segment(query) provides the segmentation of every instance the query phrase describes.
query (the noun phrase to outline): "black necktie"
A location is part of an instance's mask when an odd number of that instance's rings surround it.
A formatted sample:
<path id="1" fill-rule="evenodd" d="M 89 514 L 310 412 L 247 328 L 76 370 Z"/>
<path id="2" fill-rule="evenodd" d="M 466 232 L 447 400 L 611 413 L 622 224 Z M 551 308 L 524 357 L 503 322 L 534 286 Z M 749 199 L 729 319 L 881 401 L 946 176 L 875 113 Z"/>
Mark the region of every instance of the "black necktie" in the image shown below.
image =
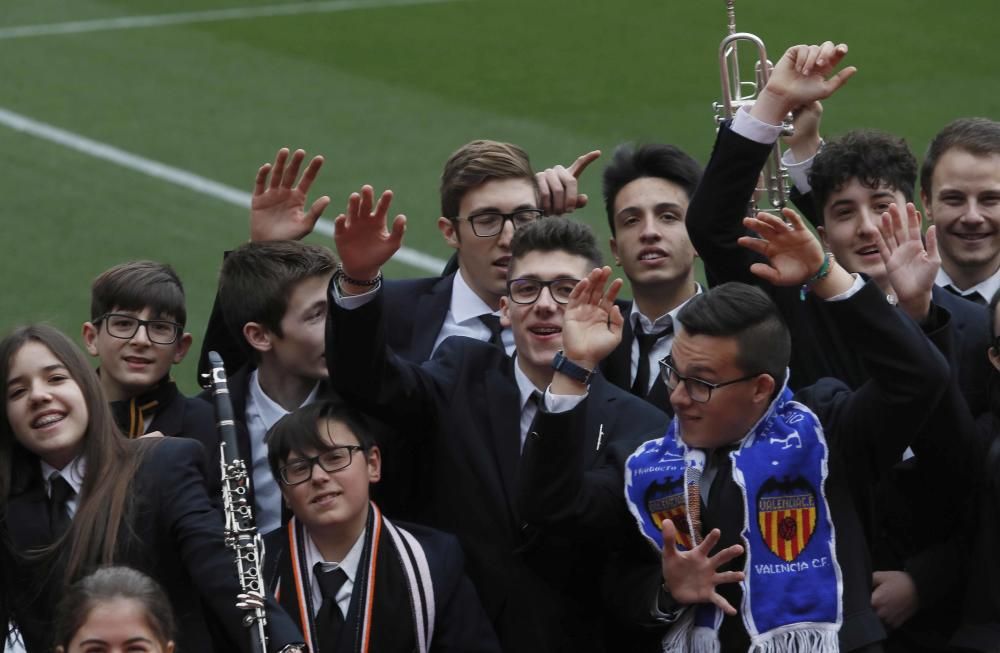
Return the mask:
<path id="1" fill-rule="evenodd" d="M 666 326 L 659 331 L 647 334 L 643 330 L 641 322 L 637 321 L 634 334 L 639 346 L 638 365 L 636 376 L 631 388 L 631 394 L 645 398 L 649 391 L 650 369 L 649 356 L 656 343 L 663 337 L 673 333 L 672 320 L 668 317 Z"/>
<path id="2" fill-rule="evenodd" d="M 987 300 L 978 292 L 974 292 L 966 295 L 950 284 L 944 286 L 945 289 L 955 295 L 972 302 L 984 306 L 988 304 Z"/>
<path id="3" fill-rule="evenodd" d="M 50 479 L 49 522 L 53 540 L 57 539 L 67 531 L 72 521 L 68 508 L 68 501 L 76 494 L 66 479 L 57 473 L 53 473 Z"/>
<path id="4" fill-rule="evenodd" d="M 323 599 L 320 609 L 316 616 L 316 628 L 320 644 L 319 652 L 325 653 L 335 651 L 339 634 L 344 623 L 344 617 L 335 597 L 342 586 L 347 580 L 347 576 L 341 567 L 330 570 L 323 570 L 323 563 L 315 563 L 314 568 L 314 573 L 320 588 Z"/>
<path id="5" fill-rule="evenodd" d="M 713 454 L 712 459 L 716 472 L 711 485 L 709 495 L 709 500 L 713 500 L 718 498 L 722 487 L 726 481 L 732 474 L 732 463 L 730 455 L 734 449 L 731 447 L 724 447 L 716 450 Z"/>
<path id="6" fill-rule="evenodd" d="M 504 345 L 501 334 L 502 330 L 499 317 L 492 314 L 483 314 L 485 315 L 480 315 L 478 319 L 489 329 L 490 333 L 489 343 L 504 349 Z"/>

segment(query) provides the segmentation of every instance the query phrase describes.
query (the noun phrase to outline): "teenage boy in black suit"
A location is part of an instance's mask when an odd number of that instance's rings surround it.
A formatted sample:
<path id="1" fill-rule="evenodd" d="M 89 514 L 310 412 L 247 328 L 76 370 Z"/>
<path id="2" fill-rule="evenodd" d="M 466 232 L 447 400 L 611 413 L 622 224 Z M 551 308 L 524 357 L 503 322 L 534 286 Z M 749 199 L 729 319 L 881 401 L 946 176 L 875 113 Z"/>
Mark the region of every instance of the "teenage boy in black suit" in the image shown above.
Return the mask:
<path id="1" fill-rule="evenodd" d="M 210 460 L 218 461 L 218 439 L 212 407 L 199 399 L 183 397 L 170 376 L 170 367 L 181 362 L 190 348 L 192 336 L 184 331 L 186 320 L 185 294 L 179 277 L 169 265 L 151 261 L 133 261 L 111 267 L 96 278 L 91 288 L 91 319 L 82 325 L 82 336 L 87 352 L 100 360 L 99 374 L 102 387 L 110 402 L 115 419 L 123 434 L 132 438 L 156 432 L 166 436 L 189 437 L 202 443 Z M 210 497 L 217 500 L 220 481 L 216 473 L 209 478 Z"/>
<path id="2" fill-rule="evenodd" d="M 634 300 L 619 304 L 626 319 L 620 344 L 601 364 L 601 370 L 608 380 L 640 397 L 644 397 L 662 410 L 671 411 L 667 392 L 658 372 L 658 361 L 669 354 L 674 332 L 674 319 L 683 306 L 701 290 L 695 279 L 694 260 L 697 255 L 687 234 L 685 220 L 688 204 L 701 176 L 701 168 L 695 160 L 674 145 L 647 144 L 636 146 L 620 145 L 603 173 L 603 192 L 608 222 L 611 232 L 610 246 L 616 262 L 630 281 Z"/>
<path id="3" fill-rule="evenodd" d="M 335 256 L 326 248 L 290 240 L 246 243 L 229 254 L 224 262 L 219 281 L 219 306 L 231 333 L 240 334 L 244 355 L 249 361 L 231 376 L 228 383 L 236 421 L 240 456 L 251 471 L 256 523 L 262 533 L 272 530 L 283 524 L 280 492 L 267 465 L 266 432 L 284 415 L 327 394 L 327 370 L 324 354 L 324 333 L 327 310 L 326 288 L 336 268 Z M 202 394 L 206 400 L 211 398 L 209 390 Z"/>
<path id="4" fill-rule="evenodd" d="M 971 301 L 986 305 L 1000 288 L 1000 122 L 985 118 L 961 118 L 947 125 L 932 139 L 921 167 L 920 176 L 921 197 L 928 219 L 938 227 L 942 264 L 936 281 L 938 285 Z"/>
<path id="5" fill-rule="evenodd" d="M 420 511 L 413 519 L 457 534 L 468 558 L 469 572 L 505 651 L 603 651 L 606 641 L 616 642 L 619 632 L 607 617 L 598 588 L 606 560 L 595 543 L 567 532 L 526 527 L 512 503 L 521 448 L 539 404 L 557 401 L 545 392 L 560 357 L 563 304 L 574 286 L 600 259 L 595 239 L 587 227 L 559 218 L 542 219 L 518 230 L 511 243 L 506 296 L 500 299 L 502 318 L 514 335 L 517 355 L 511 359 L 498 348 L 470 338 L 448 338 L 430 361 L 417 365 L 403 360 L 386 346 L 385 293 L 379 288 L 380 268 L 400 246 L 406 218 L 397 217 L 389 234 L 385 228 L 390 196 L 384 193 L 373 213 L 373 190 L 367 186 L 350 198 L 347 214 L 337 218 L 335 235 L 344 273 L 332 283 L 327 358 L 334 387 L 346 399 L 398 427 L 401 439 L 416 441 L 425 451 L 419 463 L 424 485 Z M 594 399 L 581 423 L 580 465 L 589 468 L 603 460 L 626 431 L 636 439 L 665 423 L 664 413 L 597 376 L 592 384 Z"/>
<path id="6" fill-rule="evenodd" d="M 666 438 L 641 446 L 626 465 L 581 473 L 575 466 L 562 464 L 578 445 L 572 426 L 574 414 L 589 402 L 587 385 L 557 372 L 549 391 L 582 400 L 569 412 L 542 411 L 527 445 L 519 477 L 520 507 L 533 523 L 569 528 L 575 523 L 592 528 L 629 518 L 622 488 L 645 536 L 664 541 L 662 573 L 635 586 L 636 618 L 649 617 L 649 599 L 660 591 L 660 606 L 678 650 L 687 650 L 694 625 L 713 633 L 712 621 L 690 624 L 692 610 L 717 607 L 726 615 L 713 627 L 724 651 L 749 650 L 749 624 L 756 624 L 760 643 L 801 631 L 809 650 L 876 650 L 884 632 L 870 605 L 870 566 L 856 505 L 877 472 L 897 460 L 940 397 L 948 365 L 915 324 L 886 303 L 878 288 L 825 258 L 818 243 L 794 213 L 786 212 L 789 224 L 766 214 L 745 223 L 762 239 L 742 238 L 741 243 L 768 258 L 753 271 L 772 283 L 799 287 L 805 282 L 863 354 L 872 378 L 854 393 L 841 382 L 829 378 L 794 395 L 784 390 L 791 339 L 775 305 L 759 288 L 728 282 L 691 301 L 678 316 L 680 327 L 670 355 L 663 364 L 676 416 Z M 611 270 L 596 270 L 573 292 L 566 312 L 564 336 L 565 355 L 584 368 L 602 358 L 618 343 L 623 321 L 613 302 L 617 288 L 604 289 Z M 673 495 L 657 475 L 674 451 L 702 452 L 698 480 L 689 481 L 686 472 Z M 916 239 L 897 249 L 889 265 L 904 274 L 933 274 L 935 264 Z M 760 482 L 822 432 L 821 462 L 805 457 L 783 468 L 773 493 Z M 760 613 L 761 585 L 782 578 L 771 590 L 776 612 L 790 612 L 771 629 L 760 625 L 774 616 Z M 824 546 L 834 551 L 838 571 L 817 584 L 796 582 L 795 576 L 827 567 L 834 558 L 815 557 Z M 824 605 L 826 616 L 837 628 L 816 628 L 821 619 L 795 619 L 794 609 Z M 835 534 L 819 547 L 805 547 L 818 534 L 816 522 L 831 519 Z M 810 421 L 801 404 L 815 412 L 820 428 L 795 426 Z M 810 522 L 796 512 L 803 506 L 819 510 Z M 630 488 L 642 487 L 643 476 L 655 481 L 636 496 Z M 826 475 L 807 482 L 809 467 Z M 782 527 L 771 532 L 772 521 L 776 510 Z M 700 487 L 700 498 L 689 489 L 691 483 Z M 572 502 L 546 501 L 567 496 Z"/>
<path id="7" fill-rule="evenodd" d="M 369 486 L 381 478 L 381 454 L 361 415 L 344 404 L 320 400 L 281 419 L 268 434 L 268 461 L 293 517 L 286 526 L 266 535 L 265 577 L 269 589 L 280 597 L 281 606 L 299 622 L 312 652 L 356 651 L 359 642 L 368 639 L 372 653 L 424 651 L 454 652 L 499 651 L 499 645 L 472 586 L 464 572 L 464 556 L 455 537 L 423 526 L 389 521 L 369 498 Z"/>

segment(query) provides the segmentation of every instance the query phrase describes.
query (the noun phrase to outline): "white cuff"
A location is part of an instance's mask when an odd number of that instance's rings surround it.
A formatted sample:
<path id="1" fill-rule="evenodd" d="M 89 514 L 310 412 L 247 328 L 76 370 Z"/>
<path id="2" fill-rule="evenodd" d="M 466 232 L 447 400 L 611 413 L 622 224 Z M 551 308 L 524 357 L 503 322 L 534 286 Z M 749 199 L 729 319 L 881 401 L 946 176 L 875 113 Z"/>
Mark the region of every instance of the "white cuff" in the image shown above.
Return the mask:
<path id="1" fill-rule="evenodd" d="M 553 394 L 549 386 L 544 393 L 544 406 L 547 412 L 554 413 L 560 413 L 567 412 L 573 409 L 583 401 L 588 396 L 589 392 L 581 395 L 561 395 Z"/>
<path id="2" fill-rule="evenodd" d="M 338 285 L 335 281 L 332 285 L 333 290 L 332 295 L 337 306 L 347 310 L 353 310 L 362 307 L 374 299 L 381 286 L 381 281 L 373 286 L 370 290 L 358 295 L 342 295 Z"/>
<path id="3" fill-rule="evenodd" d="M 864 287 L 865 283 L 864 279 L 857 273 L 852 273 L 854 280 L 853 285 L 847 290 L 839 294 L 824 300 L 830 302 L 842 301 L 851 297 L 861 290 Z"/>
<path id="4" fill-rule="evenodd" d="M 800 162 L 795 161 L 795 158 L 791 150 L 787 150 L 782 157 L 782 163 L 787 170 L 790 178 L 796 188 L 803 194 L 811 192 L 811 186 L 808 180 L 808 175 L 811 169 L 816 154 Z M 820 148 L 823 146 L 823 141 L 821 141 Z"/>
<path id="5" fill-rule="evenodd" d="M 761 144 L 771 145 L 778 141 L 783 129 L 783 125 L 773 125 L 764 122 L 751 115 L 748 107 L 744 105 L 736 114 L 731 125 L 732 131 L 748 139 Z"/>

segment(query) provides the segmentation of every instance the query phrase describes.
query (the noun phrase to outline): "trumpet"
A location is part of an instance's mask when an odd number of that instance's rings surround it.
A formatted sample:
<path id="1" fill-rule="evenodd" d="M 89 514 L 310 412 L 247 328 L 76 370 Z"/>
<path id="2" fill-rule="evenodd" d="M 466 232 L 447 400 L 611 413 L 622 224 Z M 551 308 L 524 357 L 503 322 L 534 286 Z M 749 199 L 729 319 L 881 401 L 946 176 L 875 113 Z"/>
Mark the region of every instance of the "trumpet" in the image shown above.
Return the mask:
<path id="1" fill-rule="evenodd" d="M 752 106 L 767 82 L 773 67 L 772 61 L 768 60 L 765 44 L 759 37 L 750 33 L 736 31 L 734 0 L 726 0 L 728 20 L 728 34 L 720 44 L 719 57 L 722 92 L 721 101 L 713 103 L 717 128 L 725 121 L 733 118 L 742 105 Z M 774 145 L 748 207 L 748 215 L 753 216 L 760 210 L 778 213 L 786 205 L 790 181 L 787 171 L 782 162 L 780 139 Z M 756 49 L 757 61 L 754 67 L 754 81 L 741 80 L 739 49 L 740 43 L 748 43 Z M 782 136 L 790 136 L 793 132 L 792 122 L 793 116 L 789 112 L 782 124 Z"/>

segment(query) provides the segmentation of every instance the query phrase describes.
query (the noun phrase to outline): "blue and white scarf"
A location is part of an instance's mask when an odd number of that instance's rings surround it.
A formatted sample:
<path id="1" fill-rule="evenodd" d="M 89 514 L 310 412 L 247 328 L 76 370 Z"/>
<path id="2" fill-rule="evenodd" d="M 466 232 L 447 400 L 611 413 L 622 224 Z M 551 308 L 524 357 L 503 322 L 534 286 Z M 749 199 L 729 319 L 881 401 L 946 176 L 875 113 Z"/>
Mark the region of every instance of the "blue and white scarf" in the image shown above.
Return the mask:
<path id="1" fill-rule="evenodd" d="M 834 528 L 825 496 L 828 450 L 819 420 L 806 406 L 791 400 L 792 393 L 784 387 L 767 411 L 732 453 L 733 477 L 741 489 L 745 503 L 742 535 L 746 556 L 741 613 L 754 652 L 838 651 L 838 631 L 842 621 L 842 576 L 836 557 Z M 642 533 L 658 550 L 663 548 L 661 525 L 664 519 L 672 519 L 677 527 L 677 545 L 686 550 L 701 541 L 700 509 L 690 491 L 699 481 L 705 465 L 705 452 L 685 446 L 676 417 L 663 438 L 643 443 L 626 462 L 626 499 Z M 682 614 L 663 641 L 663 651 L 700 653 L 719 650 L 718 631 L 724 614 L 712 604 L 700 604 Z"/>

